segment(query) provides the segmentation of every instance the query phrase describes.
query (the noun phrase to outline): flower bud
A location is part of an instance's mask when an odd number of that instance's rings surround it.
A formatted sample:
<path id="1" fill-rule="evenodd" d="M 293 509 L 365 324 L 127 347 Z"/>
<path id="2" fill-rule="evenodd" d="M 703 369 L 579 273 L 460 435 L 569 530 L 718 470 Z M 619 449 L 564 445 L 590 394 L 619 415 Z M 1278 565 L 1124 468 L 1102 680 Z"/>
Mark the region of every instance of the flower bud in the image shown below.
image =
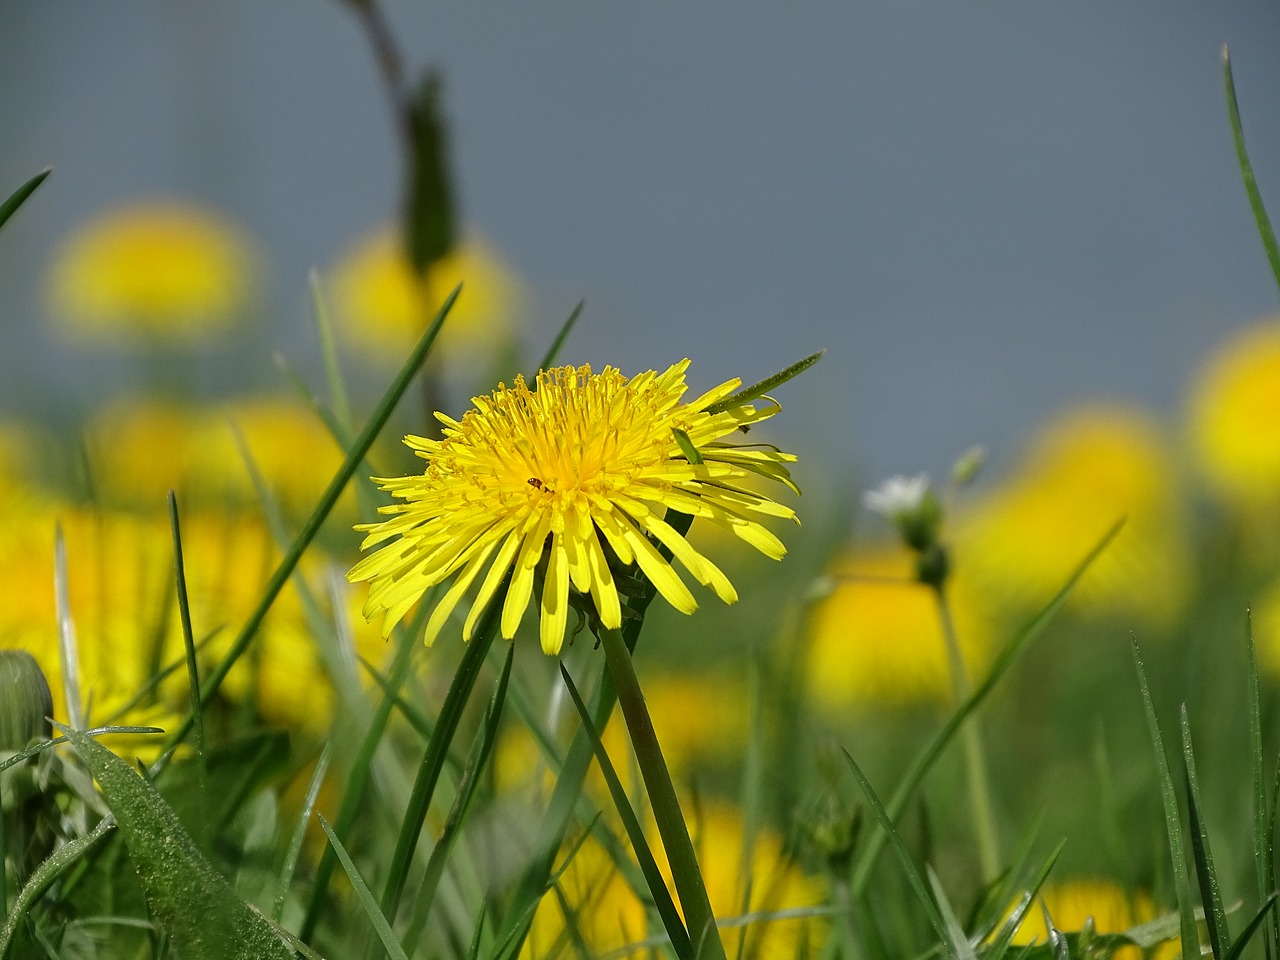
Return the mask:
<path id="1" fill-rule="evenodd" d="M 19 650 L 0 650 L 0 751 L 21 751 L 32 741 L 47 738 L 51 731 L 48 718 L 52 715 L 53 708 L 51 692 L 44 674 L 37 662 L 29 653 Z"/>

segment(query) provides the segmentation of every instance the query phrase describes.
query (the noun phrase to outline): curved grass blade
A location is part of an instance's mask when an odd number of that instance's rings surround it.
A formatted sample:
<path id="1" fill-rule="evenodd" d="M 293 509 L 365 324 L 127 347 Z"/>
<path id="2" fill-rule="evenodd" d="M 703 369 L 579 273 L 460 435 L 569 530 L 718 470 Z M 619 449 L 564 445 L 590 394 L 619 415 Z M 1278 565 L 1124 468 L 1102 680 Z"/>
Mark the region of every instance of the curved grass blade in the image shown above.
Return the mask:
<path id="1" fill-rule="evenodd" d="M 906 878 L 925 910 L 926 916 L 940 939 L 947 947 L 947 954 L 954 960 L 959 960 L 944 920 L 908 850 L 897 830 L 891 817 L 858 764 L 846 749 L 841 748 L 856 781 L 867 803 L 899 861 Z"/>
<path id="2" fill-rule="evenodd" d="M 1147 723 L 1155 757 L 1168 836 L 1178 908 L 1183 956 L 1200 957 L 1200 945 L 1188 872 L 1181 824 L 1175 790 L 1144 668 L 1135 639 L 1132 647 Z"/>
<path id="3" fill-rule="evenodd" d="M 0 761 L 0 772 L 38 754 L 48 748 L 69 742 L 67 736 L 60 736 L 38 742 Z M 162 734 L 166 732 L 161 728 L 149 726 L 101 726 L 84 731 L 86 736 L 94 737 L 112 734 L 132 735 L 149 734 Z"/>
<path id="4" fill-rule="evenodd" d="M 563 662 L 560 666 L 561 675 L 595 753 L 596 759 L 646 882 L 675 953 L 682 960 L 692 960 L 693 948 L 689 936 L 652 853 L 643 830 L 597 731 L 588 710 Z"/>
<path id="5" fill-rule="evenodd" d="M 258 604 L 225 655 L 206 680 L 201 697 L 201 704 L 211 700 L 234 665 L 249 647 L 269 611 L 337 501 L 431 349 L 461 290 L 460 284 L 448 297 L 394 379 L 315 507 L 271 577 Z M 193 715 L 189 714 L 167 742 L 168 748 L 182 741 L 194 724 Z"/>
<path id="6" fill-rule="evenodd" d="M 1274 914 L 1277 898 L 1280 897 L 1280 893 L 1273 892 L 1265 900 L 1257 912 L 1243 930 L 1239 939 L 1234 942 L 1226 953 L 1225 960 L 1238 960 L 1248 943 L 1256 933 L 1268 913 Z"/>
<path id="7" fill-rule="evenodd" d="M 1273 833 L 1271 829 L 1266 783 L 1265 764 L 1262 730 L 1260 686 L 1255 646 L 1253 638 L 1251 611 L 1246 608 L 1246 631 L 1249 728 L 1253 802 L 1253 852 L 1256 871 L 1259 902 L 1264 902 L 1276 889 Z M 1274 910 L 1270 913 L 1271 924 L 1264 930 L 1264 949 L 1266 960 L 1272 960 L 1280 946 L 1280 915 Z"/>
<path id="8" fill-rule="evenodd" d="M 271 919 L 278 924 L 282 917 L 289 888 L 292 884 L 295 871 L 305 838 L 307 826 L 317 801 L 320 789 L 327 774 L 332 754 L 331 743 L 326 743 L 313 772 L 296 826 L 290 841 L 278 881 L 273 903 Z"/>
<path id="9" fill-rule="evenodd" d="M 44 181 L 52 171 L 52 167 L 48 167 L 36 174 L 17 189 L 0 206 L 0 228 L 4 225 Z"/>
<path id="10" fill-rule="evenodd" d="M 967 718 L 986 698 L 1019 657 L 1055 617 L 1080 579 L 1121 530 L 1125 521 L 1121 519 L 1111 527 L 1081 561 L 1058 592 L 1041 611 L 1028 621 L 996 658 L 987 674 L 970 695 L 951 716 L 936 736 L 916 758 L 891 797 L 887 809 L 894 824 L 899 820 L 925 777 Z M 855 897 L 861 897 L 886 839 L 883 833 L 876 833 L 869 838 L 854 870 L 852 888 Z"/>
<path id="11" fill-rule="evenodd" d="M 59 725 L 99 784 L 118 823 L 132 863 L 146 893 L 150 907 L 183 957 L 192 960 L 291 960 L 292 955 L 263 916 L 250 909 L 233 891 L 228 881 L 204 857 L 173 811 L 151 784 L 118 757 L 84 733 Z"/>
<path id="12" fill-rule="evenodd" d="M 174 548 L 177 599 L 185 651 L 192 710 L 198 797 L 197 802 L 199 835 L 198 839 L 201 850 L 208 851 L 211 847 L 207 804 L 208 794 L 208 777 L 205 749 L 203 710 L 200 699 L 199 675 L 187 587 L 178 508 L 175 491 L 169 490 L 168 503 Z"/>
<path id="13" fill-rule="evenodd" d="M 707 412 L 713 414 L 723 412 L 745 404 L 762 396 L 775 387 L 792 379 L 812 366 L 825 355 L 825 350 L 820 350 L 791 365 L 786 368 L 707 407 Z"/>
<path id="14" fill-rule="evenodd" d="M 323 815 L 317 814 L 320 824 L 350 880 L 361 905 L 392 960 L 408 960 L 406 953 L 397 940 L 389 922 L 380 910 L 376 901 L 341 842 Z"/>
<path id="15" fill-rule="evenodd" d="M 65 871 L 98 846 L 116 826 L 115 821 L 109 818 L 101 821 L 90 833 L 71 841 L 56 851 L 36 868 L 15 899 L 13 908 L 0 931 L 0 960 L 6 960 L 20 925 L 24 922 L 30 910 L 43 894 Z M 59 738 L 59 742 L 65 742 L 65 738 Z"/>
<path id="16" fill-rule="evenodd" d="M 414 918 L 406 934 L 404 945 L 407 953 L 413 953 L 422 930 L 428 920 L 437 889 L 450 853 L 457 839 L 496 740 L 505 702 L 516 646 L 511 644 L 482 726 L 456 791 L 454 801 L 440 835 L 429 857 L 424 874 L 419 884 L 414 904 Z"/>
<path id="17" fill-rule="evenodd" d="M 585 306 L 585 300 L 580 300 L 560 329 L 532 376 L 536 377 L 537 373 L 552 366 L 557 358 L 570 333 L 576 324 Z"/>
<path id="18" fill-rule="evenodd" d="M 1238 163 L 1243 183 L 1262 244 L 1276 281 L 1280 285 L 1280 249 L 1256 181 L 1246 148 L 1228 47 L 1224 44 L 1222 52 L 1224 86 L 1229 120 Z"/>
<path id="19" fill-rule="evenodd" d="M 1211 949 L 1215 960 L 1224 960 L 1230 944 L 1231 938 L 1221 896 L 1220 887 L 1214 865 L 1207 829 L 1203 817 L 1188 716 L 1185 703 L 1181 709 L 1181 729 L 1185 768 L 1185 789 L 1188 807 L 1192 850 Z"/>

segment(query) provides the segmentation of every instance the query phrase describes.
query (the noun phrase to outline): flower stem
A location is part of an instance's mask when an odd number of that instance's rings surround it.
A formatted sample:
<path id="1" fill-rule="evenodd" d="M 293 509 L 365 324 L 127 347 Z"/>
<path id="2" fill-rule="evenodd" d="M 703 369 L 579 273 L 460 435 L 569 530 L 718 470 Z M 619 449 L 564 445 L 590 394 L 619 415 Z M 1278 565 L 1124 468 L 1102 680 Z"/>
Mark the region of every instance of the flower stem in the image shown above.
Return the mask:
<path id="1" fill-rule="evenodd" d="M 695 956 L 707 960 L 725 960 L 725 954 L 689 833 L 645 703 L 630 653 L 619 631 L 605 629 L 600 634 L 608 668 L 629 733 L 662 842 L 670 864 L 675 885 L 690 936 L 695 946 Z"/>
<path id="2" fill-rule="evenodd" d="M 965 755 L 971 812 L 978 848 L 980 869 L 984 884 L 991 884 L 1000 872 L 998 841 L 983 743 L 976 717 L 970 717 L 964 722 L 961 732 Z M 961 653 L 954 622 L 943 584 L 933 586 L 949 662 L 954 699 L 958 707 L 970 697 L 971 688 Z"/>

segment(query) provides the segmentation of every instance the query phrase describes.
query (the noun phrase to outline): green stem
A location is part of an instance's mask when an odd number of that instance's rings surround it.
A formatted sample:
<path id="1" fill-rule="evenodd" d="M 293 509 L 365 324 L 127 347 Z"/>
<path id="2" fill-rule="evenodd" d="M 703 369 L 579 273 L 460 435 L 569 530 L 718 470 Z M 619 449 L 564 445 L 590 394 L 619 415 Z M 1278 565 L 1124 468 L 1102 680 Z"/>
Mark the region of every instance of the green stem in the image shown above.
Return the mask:
<path id="1" fill-rule="evenodd" d="M 998 877 L 1000 869 L 999 849 L 983 743 L 976 717 L 968 717 L 962 726 L 961 735 L 965 756 L 971 810 L 978 849 L 981 874 L 984 884 L 990 884 Z M 954 697 L 957 706 L 965 703 L 971 695 L 971 687 L 963 660 L 949 603 L 942 585 L 938 584 L 934 588 L 948 659 Z"/>
<path id="2" fill-rule="evenodd" d="M 607 665 L 630 736 L 661 839 L 669 861 L 677 893 L 697 957 L 725 960 L 725 954 L 691 839 L 645 703 L 630 653 L 619 631 L 606 629 L 600 633 Z"/>

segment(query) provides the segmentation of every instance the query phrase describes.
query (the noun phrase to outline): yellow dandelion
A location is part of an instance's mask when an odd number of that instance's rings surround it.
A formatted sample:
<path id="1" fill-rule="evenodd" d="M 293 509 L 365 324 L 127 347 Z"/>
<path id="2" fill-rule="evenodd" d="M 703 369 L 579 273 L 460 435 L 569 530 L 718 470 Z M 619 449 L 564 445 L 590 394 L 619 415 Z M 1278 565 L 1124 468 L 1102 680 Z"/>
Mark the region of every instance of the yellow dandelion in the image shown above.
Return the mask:
<path id="1" fill-rule="evenodd" d="M 744 860 L 744 829 L 741 813 L 720 801 L 702 802 L 689 824 L 707 892 L 716 916 L 722 921 L 748 914 L 759 917 L 721 929 L 727 956 L 752 956 L 767 960 L 818 954 L 827 930 L 825 919 L 801 916 L 773 918 L 770 913 L 798 911 L 825 903 L 823 883 L 799 869 L 786 858 L 781 837 L 765 827 L 756 831 L 750 859 Z M 661 925 L 650 923 L 647 909 L 619 871 L 608 853 L 594 840 L 585 841 L 558 881 L 560 896 L 545 896 L 537 910 L 522 956 L 540 958 L 575 957 L 575 935 L 594 957 L 618 951 L 625 957 L 649 957 L 653 949 L 643 944 L 646 938 L 662 935 Z M 651 848 L 670 887 L 670 875 L 661 846 L 654 841 Z"/>
<path id="2" fill-rule="evenodd" d="M 333 273 L 334 306 L 340 332 L 352 346 L 372 354 L 377 359 L 398 363 L 427 326 L 440 304 L 460 282 L 466 286 L 442 330 L 437 348 L 447 351 L 488 350 L 506 341 L 513 332 L 513 321 L 525 296 L 515 274 L 483 240 L 465 239 L 452 253 L 430 265 L 425 278 L 420 278 L 410 267 L 398 229 L 387 224 L 363 237 L 341 258 Z"/>
<path id="3" fill-rule="evenodd" d="M 67 333 L 81 339 L 137 338 L 166 341 L 191 341 L 231 325 L 240 315 L 252 287 L 252 262 L 247 243 L 239 230 L 211 211 L 187 203 L 153 200 L 135 202 L 116 208 L 81 226 L 66 240 L 53 265 L 49 281 L 51 302 L 56 318 Z"/>
<path id="4" fill-rule="evenodd" d="M 1079 610 L 1134 617 L 1153 627 L 1171 624 L 1188 598 L 1191 562 L 1172 459 L 1160 431 L 1146 414 L 1120 406 L 1092 406 L 1069 411 L 1046 427 L 1009 481 L 984 497 L 954 525 L 958 567 L 965 568 L 982 594 L 1017 615 L 1045 603 L 1065 582 L 1072 570 L 1118 520 L 1125 518 L 1125 527 L 1085 574 L 1072 597 Z"/>
<path id="5" fill-rule="evenodd" d="M 1014 945 L 1048 942 L 1048 933 L 1040 903 L 1044 905 L 1056 930 L 1076 933 L 1092 920 L 1095 931 L 1101 934 L 1118 934 L 1138 925 L 1155 919 L 1160 915 L 1150 897 L 1140 890 L 1128 895 L 1118 884 L 1106 879 L 1077 879 L 1045 886 L 1012 939 Z M 1141 960 L 1144 951 L 1137 947 L 1122 947 L 1110 955 L 1118 960 Z M 1156 957 L 1176 956 L 1177 940 L 1160 946 L 1156 951 Z"/>
<path id="6" fill-rule="evenodd" d="M 933 589 L 915 580 L 914 555 L 896 545 L 855 552 L 837 562 L 832 571 L 835 589 L 814 608 L 810 624 L 807 672 L 814 699 L 830 711 L 881 704 L 902 705 L 918 702 L 948 702 L 953 694 L 944 636 Z M 948 598 L 963 656 L 972 675 L 987 656 L 992 628 L 977 602 L 960 566 L 948 585 Z"/>
<path id="7" fill-rule="evenodd" d="M 1189 428 L 1192 448 L 1205 475 L 1226 500 L 1245 514 L 1262 507 L 1273 511 L 1280 507 L 1280 320 L 1272 320 L 1236 334 L 1215 353 L 1199 373 L 1192 387 L 1189 406 Z"/>
<path id="8" fill-rule="evenodd" d="M 730 396 L 741 382 L 735 378 L 684 405 L 686 359 L 659 374 L 652 370 L 630 379 L 611 366 L 594 375 L 589 366 L 557 368 L 539 373 L 533 391 L 522 379 L 477 399 L 460 422 L 438 413 L 445 430 L 442 441 L 410 436 L 404 441 L 428 463 L 423 475 L 380 480 L 381 487 L 403 501 L 381 509 L 390 519 L 356 528 L 368 532 L 364 549 L 397 538 L 356 565 L 347 576 L 354 581 L 372 581 L 365 617 L 384 612 L 386 635 L 428 588 L 454 577 L 427 624 L 426 640 L 431 643 L 476 577 L 488 567 L 461 633 L 469 640 L 479 616 L 509 572 L 511 581 L 502 605 L 501 636 L 512 639 L 528 605 L 538 576 L 542 579 L 540 636 L 544 652 L 557 654 L 563 642 L 571 599 L 587 595 L 604 628 L 617 629 L 623 619 L 613 565 L 636 566 L 675 609 L 690 614 L 698 605 L 688 587 L 657 546 L 665 546 L 693 577 L 730 604 L 738 598 L 726 575 L 663 519 L 667 510 L 707 519 L 776 560 L 786 553 L 781 541 L 753 517 L 795 518 L 794 511 L 738 485 L 749 472 L 767 476 L 795 489 L 785 465 L 796 458 L 768 447 L 728 444 L 722 438 L 778 412 L 776 403 L 744 404 L 713 414 L 707 408 Z M 680 445 L 685 437 L 697 454 L 692 463 Z"/>

